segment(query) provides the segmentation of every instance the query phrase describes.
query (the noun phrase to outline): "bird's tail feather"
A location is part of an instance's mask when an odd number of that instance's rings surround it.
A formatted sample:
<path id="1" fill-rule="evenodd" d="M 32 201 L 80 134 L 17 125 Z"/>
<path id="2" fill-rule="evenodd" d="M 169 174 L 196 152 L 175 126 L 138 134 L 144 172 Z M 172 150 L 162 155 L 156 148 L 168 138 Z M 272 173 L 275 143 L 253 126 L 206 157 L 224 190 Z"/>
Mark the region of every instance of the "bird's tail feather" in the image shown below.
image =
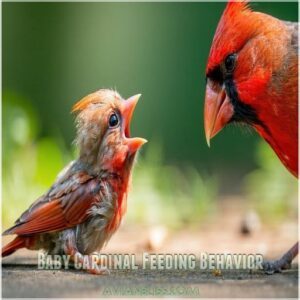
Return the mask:
<path id="1" fill-rule="evenodd" d="M 26 238 L 18 236 L 14 239 L 14 240 L 9 243 L 2 248 L 2 257 L 8 256 L 9 255 L 13 253 L 17 250 L 21 248 L 27 247 L 26 246 Z"/>

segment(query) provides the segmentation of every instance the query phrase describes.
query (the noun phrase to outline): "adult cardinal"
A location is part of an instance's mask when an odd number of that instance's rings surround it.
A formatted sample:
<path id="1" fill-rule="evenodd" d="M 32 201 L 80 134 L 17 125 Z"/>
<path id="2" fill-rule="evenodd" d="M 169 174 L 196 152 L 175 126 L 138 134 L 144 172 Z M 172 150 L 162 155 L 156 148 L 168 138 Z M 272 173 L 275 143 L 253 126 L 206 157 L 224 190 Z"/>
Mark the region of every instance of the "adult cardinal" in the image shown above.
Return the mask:
<path id="1" fill-rule="evenodd" d="M 204 121 L 206 138 L 208 143 L 223 127 L 232 122 L 243 122 L 253 127 L 258 133 L 272 148 L 285 166 L 294 176 L 298 176 L 298 24 L 279 20 L 269 15 L 252 11 L 245 2 L 229 2 L 226 7 L 217 27 L 209 55 L 206 71 L 207 80 L 204 113 Z M 267 273 L 272 273 L 286 268 L 298 253 L 298 242 L 282 258 L 274 262 L 265 263 L 264 267 Z"/>
<path id="2" fill-rule="evenodd" d="M 89 95 L 74 105 L 73 112 L 78 113 L 76 120 L 77 126 L 77 136 L 76 141 L 79 148 L 79 158 L 68 165 L 58 176 L 55 182 L 46 194 L 37 199 L 21 216 L 16 222 L 14 226 L 4 232 L 4 235 L 15 234 L 17 238 L 2 248 L 2 256 L 7 256 L 21 248 L 27 248 L 32 250 L 43 249 L 50 254 L 66 254 L 83 264 L 85 256 L 100 250 L 119 226 L 123 215 L 126 209 L 126 201 L 129 183 L 134 161 L 137 151 L 147 140 L 140 138 L 130 138 L 129 127 L 133 112 L 140 95 L 134 96 L 125 101 L 117 92 L 103 89 Z M 88 264 L 88 272 L 96 274 L 101 274 L 106 270 L 100 266 Z"/>

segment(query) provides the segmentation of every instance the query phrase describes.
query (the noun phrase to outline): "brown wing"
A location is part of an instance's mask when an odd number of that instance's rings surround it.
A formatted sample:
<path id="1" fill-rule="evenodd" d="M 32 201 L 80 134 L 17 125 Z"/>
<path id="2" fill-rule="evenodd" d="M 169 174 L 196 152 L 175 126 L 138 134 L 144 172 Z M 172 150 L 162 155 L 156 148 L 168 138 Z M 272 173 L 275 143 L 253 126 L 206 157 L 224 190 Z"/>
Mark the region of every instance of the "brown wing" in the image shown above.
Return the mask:
<path id="1" fill-rule="evenodd" d="M 5 231 L 4 234 L 13 234 L 24 235 L 62 230 L 73 227 L 85 221 L 89 216 L 89 210 L 93 204 L 100 201 L 100 193 L 99 193 L 101 186 L 99 179 L 93 177 L 81 170 L 76 170 L 77 167 L 72 167 L 66 174 L 55 183 L 46 195 L 38 199 L 28 210 L 24 212 L 13 227 Z"/>

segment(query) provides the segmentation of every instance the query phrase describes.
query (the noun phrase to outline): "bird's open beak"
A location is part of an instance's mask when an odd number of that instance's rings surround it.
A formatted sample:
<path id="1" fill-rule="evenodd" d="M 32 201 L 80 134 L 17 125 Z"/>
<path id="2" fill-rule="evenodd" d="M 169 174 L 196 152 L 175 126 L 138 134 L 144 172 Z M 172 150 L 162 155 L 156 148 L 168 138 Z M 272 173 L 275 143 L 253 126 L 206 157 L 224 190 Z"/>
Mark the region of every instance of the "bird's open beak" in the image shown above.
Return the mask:
<path id="1" fill-rule="evenodd" d="M 234 113 L 234 109 L 231 103 L 229 98 L 226 93 L 224 86 L 215 86 L 214 85 L 212 89 L 212 84 L 208 78 L 206 89 L 205 101 L 204 112 L 204 123 L 206 139 L 208 146 L 210 146 L 210 139 L 214 137 L 230 120 Z"/>
<path id="2" fill-rule="evenodd" d="M 130 135 L 130 125 L 134 110 L 139 99 L 141 95 L 142 94 L 138 94 L 136 95 L 131 97 L 124 102 L 123 107 L 122 116 L 123 114 L 125 140 L 128 146 L 129 150 L 131 153 L 135 153 L 141 146 L 147 142 L 147 140 L 142 138 L 131 138 Z"/>

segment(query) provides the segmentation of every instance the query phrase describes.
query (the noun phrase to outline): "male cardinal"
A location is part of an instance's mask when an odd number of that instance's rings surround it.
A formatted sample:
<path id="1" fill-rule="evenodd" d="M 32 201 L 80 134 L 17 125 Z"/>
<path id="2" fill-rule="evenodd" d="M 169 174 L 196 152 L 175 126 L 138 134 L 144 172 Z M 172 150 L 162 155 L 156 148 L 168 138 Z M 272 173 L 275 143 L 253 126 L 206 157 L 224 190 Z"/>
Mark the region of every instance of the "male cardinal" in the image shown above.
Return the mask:
<path id="1" fill-rule="evenodd" d="M 61 172 L 53 185 L 44 195 L 39 198 L 22 214 L 13 227 L 5 231 L 3 235 L 14 234 L 18 235 L 13 241 L 3 247 L 2 252 L 3 257 L 11 254 L 21 248 L 27 248 L 32 250 L 43 249 L 50 254 L 67 254 L 83 263 L 84 255 L 89 255 L 95 251 L 99 251 L 119 226 L 123 215 L 126 209 L 126 201 L 132 168 L 137 151 L 147 140 L 140 138 L 130 138 L 129 127 L 133 112 L 140 95 L 134 96 L 125 101 L 116 91 L 102 89 L 87 96 L 73 106 L 73 112 L 78 113 L 76 120 L 77 126 L 77 136 L 76 141 L 79 148 L 79 158 L 71 163 Z M 102 274 L 104 269 L 98 266 L 88 268 L 89 273 Z"/>
<path id="2" fill-rule="evenodd" d="M 206 71 L 207 80 L 204 113 L 204 122 L 206 138 L 209 145 L 211 139 L 227 124 L 233 122 L 243 122 L 253 127 L 266 141 L 273 149 L 281 161 L 294 176 L 298 176 L 298 24 L 279 20 L 269 15 L 252 11 L 245 2 L 229 2 L 226 7 L 217 27 L 209 55 Z M 290 264 L 292 260 L 298 253 L 298 242 L 282 258 L 274 262 L 265 263 L 264 267 L 267 273 L 279 272 Z"/>

